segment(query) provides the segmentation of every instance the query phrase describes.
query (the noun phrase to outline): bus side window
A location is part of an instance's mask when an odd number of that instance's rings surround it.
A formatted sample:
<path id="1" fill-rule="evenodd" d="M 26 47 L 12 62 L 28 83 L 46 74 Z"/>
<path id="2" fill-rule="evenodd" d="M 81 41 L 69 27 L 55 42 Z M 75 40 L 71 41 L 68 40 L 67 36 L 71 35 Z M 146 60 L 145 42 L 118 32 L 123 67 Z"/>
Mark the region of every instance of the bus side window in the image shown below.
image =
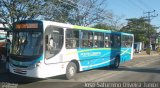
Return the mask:
<path id="1" fill-rule="evenodd" d="M 69 49 L 73 49 L 79 47 L 79 30 L 69 29 L 67 29 L 66 32 L 66 48 Z"/>
<path id="2" fill-rule="evenodd" d="M 104 47 L 104 35 L 103 37 L 104 34 L 99 32 L 95 32 L 94 35 L 94 47 Z"/>
<path id="3" fill-rule="evenodd" d="M 93 47 L 93 32 L 89 32 L 88 35 L 88 47 L 91 47 L 89 48 Z"/>
<path id="4" fill-rule="evenodd" d="M 122 35 L 121 44 L 121 46 L 125 48 L 128 47 L 128 42 L 127 44 L 128 39 L 126 35 Z"/>
<path id="5" fill-rule="evenodd" d="M 94 46 L 92 47 L 98 47 L 98 34 L 94 33 Z"/>
<path id="6" fill-rule="evenodd" d="M 45 35 L 45 42 L 46 46 L 45 44 L 46 50 L 49 50 L 48 43 L 49 45 L 48 39 L 48 35 Z"/>
<path id="7" fill-rule="evenodd" d="M 122 35 L 121 43 L 122 47 L 127 48 L 132 47 L 132 43 L 133 39 L 131 36 L 126 35 Z"/>
<path id="8" fill-rule="evenodd" d="M 99 47 L 104 47 L 104 33 L 99 33 L 99 40 L 98 38 L 99 42 Z"/>
<path id="9" fill-rule="evenodd" d="M 80 34 L 81 38 L 81 47 L 84 48 L 89 48 L 93 47 L 93 32 L 85 31 L 81 31 L 81 36 Z"/>
<path id="10" fill-rule="evenodd" d="M 112 45 L 110 45 L 114 48 L 119 48 L 121 45 L 121 39 L 120 35 L 112 35 Z"/>
<path id="11" fill-rule="evenodd" d="M 87 48 L 88 46 L 88 31 L 81 31 L 82 40 L 82 44 L 81 47 L 83 48 Z"/>
<path id="12" fill-rule="evenodd" d="M 120 35 L 116 35 L 115 37 L 116 39 L 115 43 L 115 47 L 118 48 L 121 46 L 121 39 Z"/>
<path id="13" fill-rule="evenodd" d="M 104 37 L 105 37 L 104 40 L 104 46 L 107 47 L 111 47 L 110 34 L 108 34 L 106 33 Z"/>

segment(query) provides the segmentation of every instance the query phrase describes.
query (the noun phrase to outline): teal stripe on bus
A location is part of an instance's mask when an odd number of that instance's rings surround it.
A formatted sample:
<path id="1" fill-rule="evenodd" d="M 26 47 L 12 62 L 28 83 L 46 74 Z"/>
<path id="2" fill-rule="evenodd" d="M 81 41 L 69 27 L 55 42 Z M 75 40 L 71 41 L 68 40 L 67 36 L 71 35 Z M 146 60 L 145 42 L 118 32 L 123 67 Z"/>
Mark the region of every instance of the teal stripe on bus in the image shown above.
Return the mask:
<path id="1" fill-rule="evenodd" d="M 86 30 L 97 31 L 102 32 L 106 32 L 111 33 L 111 31 L 109 30 L 100 29 L 88 27 L 78 26 L 74 26 L 73 28 L 77 29 Z"/>

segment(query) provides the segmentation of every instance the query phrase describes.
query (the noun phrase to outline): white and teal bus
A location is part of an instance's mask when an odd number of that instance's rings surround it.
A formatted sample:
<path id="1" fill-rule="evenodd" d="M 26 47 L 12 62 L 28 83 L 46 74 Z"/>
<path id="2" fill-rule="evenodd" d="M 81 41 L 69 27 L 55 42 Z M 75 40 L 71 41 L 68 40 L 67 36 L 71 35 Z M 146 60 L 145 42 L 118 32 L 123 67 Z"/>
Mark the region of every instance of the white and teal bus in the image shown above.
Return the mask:
<path id="1" fill-rule="evenodd" d="M 92 69 L 106 66 L 110 66 L 114 68 L 118 68 L 119 64 L 133 59 L 133 41 L 134 37 L 133 34 L 124 33 L 118 32 L 112 32 L 109 30 L 98 29 L 73 25 L 49 21 L 27 20 L 16 22 L 13 25 L 13 34 L 12 47 L 10 57 L 10 64 L 9 66 L 10 72 L 19 75 L 30 77 L 43 78 L 61 75 L 65 75 L 66 78 L 69 79 L 73 78 L 77 72 L 88 70 Z"/>

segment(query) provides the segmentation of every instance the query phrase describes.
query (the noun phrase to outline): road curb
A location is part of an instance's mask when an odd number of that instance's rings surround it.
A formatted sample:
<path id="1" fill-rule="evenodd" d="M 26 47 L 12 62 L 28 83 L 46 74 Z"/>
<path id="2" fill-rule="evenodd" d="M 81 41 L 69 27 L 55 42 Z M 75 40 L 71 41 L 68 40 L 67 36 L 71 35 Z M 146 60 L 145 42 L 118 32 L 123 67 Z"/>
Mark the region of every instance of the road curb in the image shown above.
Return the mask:
<path id="1" fill-rule="evenodd" d="M 154 56 L 159 56 L 160 54 L 153 54 L 149 55 L 133 55 L 133 59 L 135 57 L 146 57 L 149 56 L 147 57 Z"/>

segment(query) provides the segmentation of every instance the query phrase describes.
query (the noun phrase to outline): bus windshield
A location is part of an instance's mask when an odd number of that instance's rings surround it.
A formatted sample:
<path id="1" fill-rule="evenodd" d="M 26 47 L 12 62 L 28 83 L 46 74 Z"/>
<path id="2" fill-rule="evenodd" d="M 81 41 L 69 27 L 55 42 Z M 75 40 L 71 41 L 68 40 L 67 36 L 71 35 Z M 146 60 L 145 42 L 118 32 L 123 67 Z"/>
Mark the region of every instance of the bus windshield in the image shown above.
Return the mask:
<path id="1" fill-rule="evenodd" d="M 13 35 L 12 50 L 11 54 L 15 55 L 26 56 L 38 56 L 42 54 L 43 49 L 42 45 L 43 47 L 42 39 L 43 35 L 42 37 L 42 32 L 14 32 Z"/>

